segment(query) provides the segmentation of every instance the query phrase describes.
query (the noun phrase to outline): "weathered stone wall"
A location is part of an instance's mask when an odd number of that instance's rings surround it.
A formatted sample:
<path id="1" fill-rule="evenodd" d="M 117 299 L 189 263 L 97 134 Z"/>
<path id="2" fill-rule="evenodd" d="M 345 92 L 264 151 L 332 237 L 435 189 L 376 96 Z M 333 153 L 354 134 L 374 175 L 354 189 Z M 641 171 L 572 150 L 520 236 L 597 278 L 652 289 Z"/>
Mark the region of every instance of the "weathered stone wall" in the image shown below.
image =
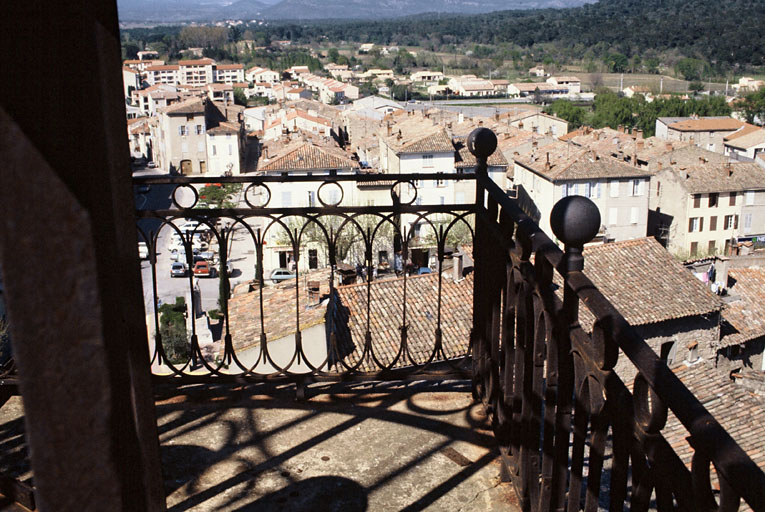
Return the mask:
<path id="1" fill-rule="evenodd" d="M 639 326 L 637 326 L 638 332 L 658 355 L 661 355 L 661 348 L 664 343 L 675 342 L 675 347 L 671 367 L 698 359 L 714 360 L 716 353 L 712 344 L 719 339 L 719 314 L 714 314 L 707 318 L 700 316 L 694 316 Z M 635 368 L 624 353 L 620 351 L 619 359 L 615 368 L 616 372 L 625 383 L 629 385 L 633 381 L 636 374 Z M 695 357 L 691 347 L 696 342 Z"/>

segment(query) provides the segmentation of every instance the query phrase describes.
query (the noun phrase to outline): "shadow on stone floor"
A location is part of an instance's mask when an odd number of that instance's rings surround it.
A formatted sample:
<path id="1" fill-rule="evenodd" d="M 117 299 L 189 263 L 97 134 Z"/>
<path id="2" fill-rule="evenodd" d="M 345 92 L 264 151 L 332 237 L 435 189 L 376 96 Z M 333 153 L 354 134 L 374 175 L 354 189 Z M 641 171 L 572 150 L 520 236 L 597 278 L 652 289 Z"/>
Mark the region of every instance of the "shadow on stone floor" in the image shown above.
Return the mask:
<path id="1" fill-rule="evenodd" d="M 286 511 L 377 510 L 489 510 L 501 505 L 512 510 L 515 498 L 508 484 L 499 484 L 496 444 L 481 408 L 471 400 L 469 382 L 376 383 L 327 385 L 309 388 L 309 400 L 296 402 L 294 387 L 258 384 L 236 385 L 192 385 L 179 388 L 157 388 L 157 410 L 163 466 L 169 510 L 282 510 Z"/>

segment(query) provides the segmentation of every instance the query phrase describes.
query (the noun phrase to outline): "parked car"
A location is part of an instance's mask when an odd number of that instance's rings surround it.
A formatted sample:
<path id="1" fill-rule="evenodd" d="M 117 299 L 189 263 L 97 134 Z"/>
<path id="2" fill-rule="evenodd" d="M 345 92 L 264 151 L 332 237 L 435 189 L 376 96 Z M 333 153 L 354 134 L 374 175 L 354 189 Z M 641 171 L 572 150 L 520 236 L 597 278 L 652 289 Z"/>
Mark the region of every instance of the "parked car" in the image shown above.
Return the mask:
<path id="1" fill-rule="evenodd" d="M 284 268 L 277 268 L 279 269 L 274 269 L 270 275 L 269 279 L 273 280 L 273 283 L 277 284 L 282 281 L 296 278 L 296 273 Z"/>
<path id="2" fill-rule="evenodd" d="M 175 262 L 171 264 L 170 277 L 187 277 L 188 268 L 186 264 L 181 262 Z"/>
<path id="3" fill-rule="evenodd" d="M 156 168 L 157 166 L 157 165 L 154 161 L 150 161 L 145 165 L 149 168 Z"/>
<path id="4" fill-rule="evenodd" d="M 212 278 L 216 277 L 216 271 L 215 267 L 205 260 L 198 261 L 194 264 L 193 271 L 194 275 L 200 277 L 210 277 Z"/>
<path id="5" fill-rule="evenodd" d="M 138 242 L 138 246 L 139 258 L 142 259 L 148 259 L 149 255 L 149 251 L 146 242 Z"/>

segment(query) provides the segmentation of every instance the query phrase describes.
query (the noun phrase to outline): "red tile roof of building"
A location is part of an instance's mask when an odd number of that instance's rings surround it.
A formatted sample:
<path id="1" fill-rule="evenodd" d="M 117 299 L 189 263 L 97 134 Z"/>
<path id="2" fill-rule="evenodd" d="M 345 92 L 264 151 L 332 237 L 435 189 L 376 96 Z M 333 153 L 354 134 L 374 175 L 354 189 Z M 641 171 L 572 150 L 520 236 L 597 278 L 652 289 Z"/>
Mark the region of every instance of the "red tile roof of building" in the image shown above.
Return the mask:
<path id="1" fill-rule="evenodd" d="M 757 267 L 732 269 L 728 272 L 729 282 L 734 282 L 728 290 L 723 316 L 731 330 L 723 329 L 723 336 L 717 348 L 723 348 L 728 346 L 741 344 L 758 337 L 765 336 L 765 293 L 765 269 Z"/>
<path id="2" fill-rule="evenodd" d="M 216 64 L 216 69 L 219 70 L 233 70 L 244 69 L 243 64 Z"/>
<path id="3" fill-rule="evenodd" d="M 384 364 L 392 364 L 401 343 L 401 326 L 407 324 L 407 346 L 414 361 L 420 365 L 429 359 L 434 349 L 438 314 L 438 274 L 434 273 L 406 278 L 406 293 L 407 319 L 403 319 L 404 289 L 404 278 L 389 279 L 372 282 L 369 287 L 370 303 L 370 315 L 369 322 L 373 348 L 378 359 Z M 443 348 L 446 358 L 460 357 L 467 352 L 472 321 L 473 273 L 456 283 L 446 273 L 441 280 L 441 323 Z M 367 325 L 367 283 L 337 287 L 337 309 L 334 328 L 339 345 L 352 348 L 351 354 L 346 356 L 346 363 L 356 363 L 363 352 Z M 366 361 L 360 368 L 369 371 L 380 369 L 371 361 Z M 412 364 L 407 357 L 400 357 L 395 367 L 408 366 Z M 443 359 L 438 353 L 435 359 Z"/>
<path id="4" fill-rule="evenodd" d="M 320 147 L 310 142 L 298 142 L 297 145 L 287 147 L 285 152 L 259 164 L 258 171 L 294 171 L 324 169 L 328 170 L 337 169 L 354 169 L 359 167 L 359 163 L 351 159 L 344 153 L 336 152 L 329 149 Z"/>
<path id="5" fill-rule="evenodd" d="M 585 273 L 631 325 L 641 325 L 697 315 L 704 315 L 722 309 L 722 302 L 709 289 L 673 258 L 671 254 L 653 238 L 643 238 L 588 247 L 584 249 Z M 582 312 L 587 310 L 583 305 Z"/>
<path id="6" fill-rule="evenodd" d="M 668 128 L 679 131 L 701 132 L 710 131 L 732 131 L 737 130 L 747 124 L 734 118 L 720 118 L 712 117 L 710 118 L 703 118 L 682 120 L 669 125 Z"/>
<path id="7" fill-rule="evenodd" d="M 202 58 L 204 59 L 186 60 L 182 60 L 178 62 L 179 66 L 203 66 L 216 64 L 214 60 L 209 58 Z"/>

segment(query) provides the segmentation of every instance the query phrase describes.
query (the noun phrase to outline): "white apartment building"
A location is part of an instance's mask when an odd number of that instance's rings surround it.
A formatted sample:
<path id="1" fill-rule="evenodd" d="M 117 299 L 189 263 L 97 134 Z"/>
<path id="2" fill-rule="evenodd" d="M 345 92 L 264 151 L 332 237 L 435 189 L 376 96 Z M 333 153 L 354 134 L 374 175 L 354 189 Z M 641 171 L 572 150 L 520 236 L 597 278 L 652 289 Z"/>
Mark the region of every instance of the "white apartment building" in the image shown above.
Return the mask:
<path id="1" fill-rule="evenodd" d="M 150 85 L 162 84 L 177 85 L 181 83 L 180 78 L 180 67 L 177 65 L 157 65 L 148 67 L 145 72 L 146 80 Z"/>
<path id="2" fill-rule="evenodd" d="M 578 77 L 570 76 L 552 76 L 545 81 L 554 86 L 559 86 L 567 88 L 570 94 L 577 94 L 581 93 L 581 81 Z"/>
<path id="3" fill-rule="evenodd" d="M 257 83 L 278 83 L 281 79 L 280 74 L 269 69 L 255 66 L 247 70 L 245 74 L 245 78 L 248 82 Z"/>
<path id="4" fill-rule="evenodd" d="M 242 64 L 216 64 L 214 70 L 215 82 L 232 84 L 235 83 L 240 83 L 245 81 L 245 76 L 244 69 Z"/>
<path id="5" fill-rule="evenodd" d="M 183 60 L 179 61 L 179 76 L 180 84 L 184 85 L 199 86 L 203 86 L 209 83 L 215 82 L 215 74 L 214 70 L 215 64 L 214 59 L 205 58 L 193 60 Z"/>
<path id="6" fill-rule="evenodd" d="M 610 241 L 627 240 L 647 236 L 648 196 L 650 175 L 647 171 L 620 162 L 610 157 L 571 146 L 563 142 L 556 142 L 528 155 L 516 157 L 514 161 L 514 182 L 518 189 L 519 201 L 545 232 L 554 239 L 550 224 L 550 214 L 555 203 L 564 197 L 571 195 L 579 195 L 590 198 L 598 207 L 601 217 L 601 229 L 599 235 Z"/>

